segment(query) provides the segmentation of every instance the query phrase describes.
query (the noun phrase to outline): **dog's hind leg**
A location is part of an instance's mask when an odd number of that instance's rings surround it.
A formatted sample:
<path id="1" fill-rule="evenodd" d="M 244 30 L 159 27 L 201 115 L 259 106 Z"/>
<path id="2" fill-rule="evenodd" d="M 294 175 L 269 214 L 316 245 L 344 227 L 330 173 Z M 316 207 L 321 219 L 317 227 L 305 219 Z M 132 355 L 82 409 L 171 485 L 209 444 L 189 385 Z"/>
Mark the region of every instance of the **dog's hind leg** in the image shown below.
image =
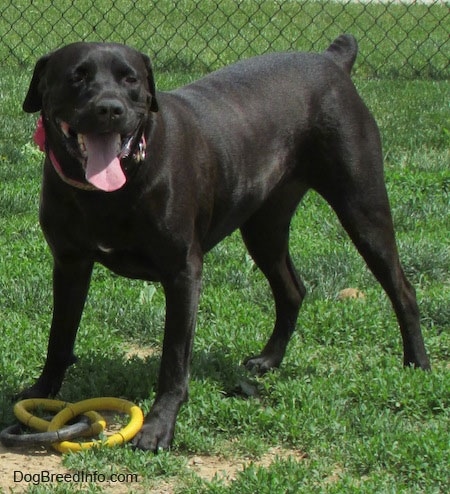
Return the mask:
<path id="1" fill-rule="evenodd" d="M 256 264 L 265 275 L 270 285 L 274 297 L 276 313 L 276 320 L 273 332 L 271 336 L 260 355 L 246 359 L 245 364 L 247 368 L 257 373 L 261 374 L 280 365 L 292 334 L 295 329 L 297 318 L 306 290 L 303 283 L 297 274 L 289 253 L 289 225 L 293 213 L 305 190 L 296 183 L 288 184 L 260 208 L 240 229 L 245 243 Z"/>
<path id="2" fill-rule="evenodd" d="M 404 365 L 427 369 L 431 368 L 426 352 L 420 326 L 420 317 L 414 289 L 406 278 L 399 259 L 390 207 L 383 175 L 380 151 L 371 152 L 374 146 L 365 146 L 360 142 L 360 147 L 352 146 L 359 152 L 353 152 L 345 162 L 335 163 L 332 170 L 328 169 L 315 184 L 314 188 L 323 196 L 336 212 L 343 226 L 374 275 L 390 298 L 398 320 L 403 341 Z"/>

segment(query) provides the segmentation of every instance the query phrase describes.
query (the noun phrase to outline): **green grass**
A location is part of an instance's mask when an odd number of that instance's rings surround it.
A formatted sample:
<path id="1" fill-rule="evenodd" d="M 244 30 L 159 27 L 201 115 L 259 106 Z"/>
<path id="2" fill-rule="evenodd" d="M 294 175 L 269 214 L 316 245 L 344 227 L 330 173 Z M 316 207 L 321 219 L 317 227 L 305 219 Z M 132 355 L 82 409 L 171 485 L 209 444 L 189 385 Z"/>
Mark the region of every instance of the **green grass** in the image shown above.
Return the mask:
<path id="1" fill-rule="evenodd" d="M 400 335 L 389 302 L 347 238 L 328 206 L 316 194 L 308 194 L 293 220 L 291 238 L 292 254 L 308 290 L 296 332 L 281 369 L 256 380 L 239 365 L 244 357 L 259 351 L 270 333 L 273 322 L 273 309 L 269 288 L 248 257 L 237 233 L 229 237 L 207 256 L 202 297 L 192 365 L 190 402 L 180 411 L 173 450 L 159 455 L 134 451 L 128 446 L 63 456 L 62 463 L 73 471 L 138 473 L 139 484 L 130 487 L 147 491 L 168 485 L 177 492 L 192 493 L 440 493 L 449 492 L 450 350 L 450 234 L 449 199 L 450 175 L 450 82 L 369 80 L 358 77 L 355 83 L 380 124 L 386 159 L 386 175 L 402 261 L 419 297 L 425 341 L 434 367 L 431 374 L 402 369 Z M 20 108 L 30 76 L 29 71 L 10 70 L 2 76 L 0 144 L 0 287 L 2 350 L 0 356 L 0 427 L 13 422 L 10 396 L 37 378 L 44 360 L 51 314 L 51 257 L 39 228 L 37 217 L 41 171 L 41 154 L 30 144 L 35 118 L 22 113 Z M 95 271 L 76 346 L 80 362 L 69 371 L 60 396 L 68 401 L 106 395 L 129 398 L 148 412 L 155 393 L 164 315 L 164 299 L 161 286 L 118 278 L 99 265 Z M 216 457 L 229 461 L 246 458 L 253 461 L 229 483 L 218 477 L 208 482 L 194 473 L 187 463 L 194 456 Z M 302 460 L 280 455 L 269 467 L 257 463 L 272 446 L 304 453 Z M 195 78 L 195 73 L 156 74 L 159 88 L 166 89 Z M 336 294 L 345 287 L 357 287 L 367 295 L 363 300 L 337 301 Z M 243 382 L 258 389 L 257 395 L 246 399 L 233 393 Z M 150 349 L 148 358 L 128 358 L 126 352 L 132 346 Z M 63 484 L 51 492 L 79 492 L 78 486 Z M 50 492 L 49 486 L 29 486 L 28 493 Z M 101 484 L 86 486 L 85 492 L 102 492 Z"/>

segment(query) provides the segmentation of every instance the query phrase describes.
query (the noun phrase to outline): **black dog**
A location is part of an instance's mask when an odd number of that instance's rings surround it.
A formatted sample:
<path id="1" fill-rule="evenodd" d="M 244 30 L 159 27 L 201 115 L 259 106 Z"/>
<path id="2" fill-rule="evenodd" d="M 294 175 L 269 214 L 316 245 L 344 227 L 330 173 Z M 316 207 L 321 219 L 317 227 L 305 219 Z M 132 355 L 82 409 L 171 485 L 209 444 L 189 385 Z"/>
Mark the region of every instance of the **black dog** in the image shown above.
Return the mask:
<path id="1" fill-rule="evenodd" d="M 161 281 L 166 297 L 165 332 L 157 398 L 134 442 L 138 448 L 153 450 L 170 447 L 179 406 L 187 399 L 188 375 L 200 289 L 204 253 L 239 227 L 249 252 L 270 283 L 276 306 L 275 330 L 260 355 L 246 360 L 247 367 L 262 373 L 280 365 L 306 291 L 290 259 L 288 243 L 290 219 L 302 197 L 310 187 L 320 193 L 334 209 L 347 232 L 392 301 L 403 337 L 404 364 L 429 369 L 429 363 L 422 338 L 415 295 L 401 268 L 396 247 L 390 209 L 383 179 L 382 154 L 377 125 L 348 77 L 358 51 L 354 38 L 343 34 L 322 54 L 303 53 L 271 54 L 237 63 L 172 92 L 156 92 L 149 58 L 133 49 L 119 44 L 74 43 L 39 59 L 23 107 L 26 112 L 42 112 L 37 138 L 46 152 L 40 220 L 54 257 L 54 308 L 46 363 L 38 381 L 21 396 L 42 397 L 58 392 L 67 367 L 74 362 L 73 347 L 95 261 L 126 277 Z"/>

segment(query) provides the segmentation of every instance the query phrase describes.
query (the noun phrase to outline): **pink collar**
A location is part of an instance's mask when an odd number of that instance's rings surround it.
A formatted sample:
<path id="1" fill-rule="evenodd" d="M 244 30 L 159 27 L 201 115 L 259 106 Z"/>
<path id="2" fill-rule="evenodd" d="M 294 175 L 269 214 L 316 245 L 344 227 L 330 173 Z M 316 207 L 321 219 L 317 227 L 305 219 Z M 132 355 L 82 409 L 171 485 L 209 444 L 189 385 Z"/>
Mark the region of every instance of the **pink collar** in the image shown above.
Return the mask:
<path id="1" fill-rule="evenodd" d="M 98 190 L 93 185 L 72 179 L 64 175 L 62 168 L 59 163 L 55 155 L 52 150 L 48 148 L 46 140 L 46 134 L 45 129 L 43 123 L 43 118 L 41 114 L 36 125 L 36 129 L 33 136 L 33 139 L 39 150 L 47 154 L 55 170 L 63 181 L 70 185 L 80 189 L 87 190 Z"/>

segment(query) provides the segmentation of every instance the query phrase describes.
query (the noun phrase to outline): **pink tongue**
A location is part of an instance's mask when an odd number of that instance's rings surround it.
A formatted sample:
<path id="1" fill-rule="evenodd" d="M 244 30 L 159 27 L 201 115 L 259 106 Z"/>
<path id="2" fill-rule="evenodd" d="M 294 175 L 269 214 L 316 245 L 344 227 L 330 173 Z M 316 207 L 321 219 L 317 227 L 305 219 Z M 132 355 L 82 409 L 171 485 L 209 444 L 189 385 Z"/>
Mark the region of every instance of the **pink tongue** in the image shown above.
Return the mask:
<path id="1" fill-rule="evenodd" d="M 99 189 L 107 192 L 111 192 L 119 189 L 126 183 L 126 178 L 122 170 L 119 159 L 117 157 L 118 150 L 119 134 L 83 135 L 84 143 L 86 147 L 87 157 L 86 174 L 85 172 L 86 180 Z"/>

